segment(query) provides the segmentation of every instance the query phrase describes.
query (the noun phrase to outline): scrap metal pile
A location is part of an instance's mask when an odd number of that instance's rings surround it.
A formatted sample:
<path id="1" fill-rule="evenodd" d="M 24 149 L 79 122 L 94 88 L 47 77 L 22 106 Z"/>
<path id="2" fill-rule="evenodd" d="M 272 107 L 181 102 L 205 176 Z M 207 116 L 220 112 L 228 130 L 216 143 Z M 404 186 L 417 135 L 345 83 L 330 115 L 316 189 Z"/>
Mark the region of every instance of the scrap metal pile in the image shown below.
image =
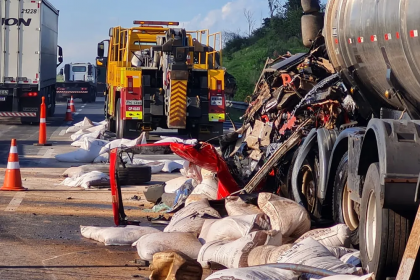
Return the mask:
<path id="1" fill-rule="evenodd" d="M 279 180 L 279 184 L 287 184 L 288 171 L 292 167 L 290 163 L 297 146 L 312 128 L 338 129 L 343 125 L 349 125 L 357 116 L 357 107 L 350 93 L 345 86 L 340 77 L 326 57 L 325 47 L 321 46 L 312 50 L 308 53 L 302 53 L 294 55 L 289 54 L 282 56 L 271 62 L 267 61 L 250 101 L 250 105 L 242 117 L 244 123 L 241 129 L 233 133 L 226 135 L 220 140 L 223 157 L 227 163 L 232 174 L 236 181 L 249 192 L 254 191 L 268 174 L 273 175 Z"/>

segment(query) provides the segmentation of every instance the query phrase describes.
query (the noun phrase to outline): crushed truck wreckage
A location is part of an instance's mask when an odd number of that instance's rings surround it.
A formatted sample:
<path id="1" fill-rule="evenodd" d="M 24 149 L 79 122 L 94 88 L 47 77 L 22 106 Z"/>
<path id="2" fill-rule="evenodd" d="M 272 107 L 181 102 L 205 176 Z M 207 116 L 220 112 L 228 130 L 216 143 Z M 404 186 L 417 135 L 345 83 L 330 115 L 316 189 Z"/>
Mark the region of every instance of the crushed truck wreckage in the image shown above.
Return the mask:
<path id="1" fill-rule="evenodd" d="M 218 178 L 218 200 L 239 192 L 248 193 L 264 191 L 272 192 L 296 201 L 307 209 L 314 220 L 321 218 L 322 204 L 320 198 L 325 198 L 328 181 L 329 159 L 335 140 L 340 131 L 367 120 L 358 115 L 359 107 L 351 91 L 347 89 L 344 83 L 327 58 L 322 36 L 319 36 L 308 53 L 288 54 L 267 62 L 256 85 L 254 92 L 250 97 L 249 106 L 242 118 L 243 126 L 235 131 L 219 137 L 220 150 L 205 142 L 193 144 L 168 143 L 172 151 L 179 156 L 196 165 L 216 173 Z M 116 150 L 113 159 L 118 159 Z M 132 153 L 137 149 L 129 149 Z"/>

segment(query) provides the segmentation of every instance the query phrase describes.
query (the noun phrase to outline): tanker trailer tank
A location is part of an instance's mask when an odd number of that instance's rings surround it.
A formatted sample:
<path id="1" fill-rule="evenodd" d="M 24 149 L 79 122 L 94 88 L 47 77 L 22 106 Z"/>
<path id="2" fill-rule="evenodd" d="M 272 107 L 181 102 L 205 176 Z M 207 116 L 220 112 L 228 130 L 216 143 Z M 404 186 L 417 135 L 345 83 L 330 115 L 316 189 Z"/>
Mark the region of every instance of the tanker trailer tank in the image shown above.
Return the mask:
<path id="1" fill-rule="evenodd" d="M 332 63 L 336 69 L 342 72 L 347 79 L 365 90 L 365 94 L 370 96 L 394 109 L 402 109 L 407 108 L 411 117 L 419 118 L 418 109 L 420 106 L 420 40 L 419 36 L 420 22 L 420 2 L 416 0 L 330 0 L 327 5 L 324 28 L 324 33 L 328 54 Z"/>

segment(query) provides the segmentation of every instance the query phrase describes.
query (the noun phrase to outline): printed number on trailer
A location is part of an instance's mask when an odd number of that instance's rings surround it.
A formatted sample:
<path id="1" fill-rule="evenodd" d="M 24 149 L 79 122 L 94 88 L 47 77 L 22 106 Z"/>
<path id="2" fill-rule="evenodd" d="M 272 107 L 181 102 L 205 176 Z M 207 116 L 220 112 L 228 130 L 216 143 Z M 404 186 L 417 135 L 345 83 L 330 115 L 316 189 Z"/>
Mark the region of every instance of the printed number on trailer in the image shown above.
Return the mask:
<path id="1" fill-rule="evenodd" d="M 35 14 L 37 13 L 37 9 L 22 9 L 21 13 L 31 14 Z"/>
<path id="2" fill-rule="evenodd" d="M 214 106 L 222 106 L 223 104 L 223 98 L 218 96 L 212 96 L 211 99 L 211 105 Z"/>

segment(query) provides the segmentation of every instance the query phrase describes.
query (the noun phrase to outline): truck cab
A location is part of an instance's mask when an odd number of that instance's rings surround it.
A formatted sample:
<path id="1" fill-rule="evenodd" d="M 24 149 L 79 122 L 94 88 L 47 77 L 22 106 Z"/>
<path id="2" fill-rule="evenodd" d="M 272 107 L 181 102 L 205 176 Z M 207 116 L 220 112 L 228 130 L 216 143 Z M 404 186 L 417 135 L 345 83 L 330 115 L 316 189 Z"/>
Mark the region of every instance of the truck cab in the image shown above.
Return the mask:
<path id="1" fill-rule="evenodd" d="M 134 21 L 135 26 L 130 28 L 116 27 L 110 29 L 109 33 L 107 61 L 106 88 L 106 99 L 105 110 L 110 130 L 117 133 L 118 138 L 132 138 L 138 136 L 140 131 L 150 131 L 158 128 L 177 129 L 180 134 L 188 134 L 193 138 L 208 139 L 213 138 L 223 133 L 223 123 L 225 119 L 225 97 L 224 88 L 225 70 L 221 65 L 221 33 L 210 34 L 207 30 L 188 32 L 184 29 L 174 27 L 179 24 L 175 22 Z M 105 41 L 98 43 L 98 59 L 104 59 L 105 55 L 104 47 Z"/>
<path id="2" fill-rule="evenodd" d="M 63 78 L 64 82 L 57 83 L 57 99 L 63 99 L 70 98 L 72 95 L 75 99 L 79 98 L 84 102 L 94 102 L 96 98 L 97 86 L 97 79 L 96 66 L 89 63 L 71 63 L 69 64 L 65 64 L 63 68 L 60 70 L 60 74 Z"/>

